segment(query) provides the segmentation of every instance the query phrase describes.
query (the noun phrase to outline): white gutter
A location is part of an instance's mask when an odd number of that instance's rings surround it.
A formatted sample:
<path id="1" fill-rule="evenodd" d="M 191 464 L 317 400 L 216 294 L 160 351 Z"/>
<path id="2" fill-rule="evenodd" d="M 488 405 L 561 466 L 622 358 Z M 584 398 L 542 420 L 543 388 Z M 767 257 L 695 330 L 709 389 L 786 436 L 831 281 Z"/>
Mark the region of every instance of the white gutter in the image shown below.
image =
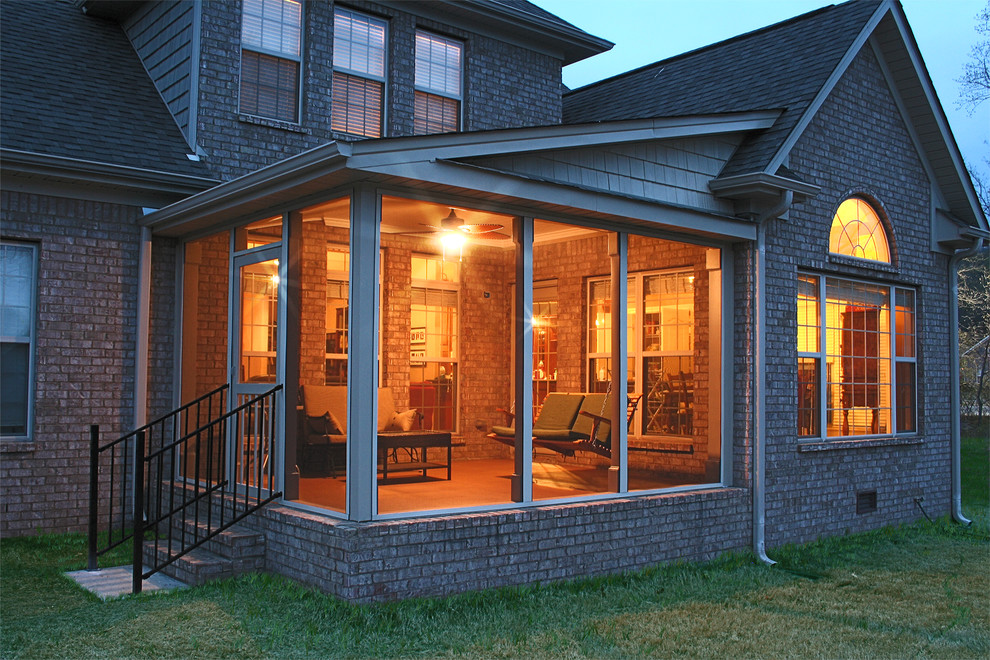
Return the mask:
<path id="1" fill-rule="evenodd" d="M 959 336 L 958 281 L 958 265 L 961 260 L 976 253 L 981 249 L 984 239 L 980 236 L 972 247 L 955 251 L 949 261 L 949 270 L 950 288 L 949 292 L 950 304 L 950 366 L 952 382 L 950 389 L 950 433 L 952 517 L 957 522 L 969 526 L 972 522 L 965 517 L 962 511 L 961 496 L 961 428 L 960 417 L 961 413 Z"/>
<path id="2" fill-rule="evenodd" d="M 143 226 L 141 230 L 138 265 L 138 283 L 137 322 L 135 346 L 134 428 L 139 428 L 147 422 L 147 403 L 151 290 L 151 229 Z"/>
<path id="3" fill-rule="evenodd" d="M 756 325 L 754 329 L 754 351 L 756 359 L 753 369 L 753 485 L 753 550 L 759 560 L 769 566 L 777 563 L 767 556 L 765 544 L 765 500 L 766 388 L 766 343 L 764 337 L 766 329 L 766 286 L 765 277 L 766 225 L 769 220 L 778 218 L 788 211 L 793 201 L 794 193 L 790 189 L 782 192 L 780 203 L 757 217 L 756 272 L 754 286 L 754 305 L 756 309 Z"/>

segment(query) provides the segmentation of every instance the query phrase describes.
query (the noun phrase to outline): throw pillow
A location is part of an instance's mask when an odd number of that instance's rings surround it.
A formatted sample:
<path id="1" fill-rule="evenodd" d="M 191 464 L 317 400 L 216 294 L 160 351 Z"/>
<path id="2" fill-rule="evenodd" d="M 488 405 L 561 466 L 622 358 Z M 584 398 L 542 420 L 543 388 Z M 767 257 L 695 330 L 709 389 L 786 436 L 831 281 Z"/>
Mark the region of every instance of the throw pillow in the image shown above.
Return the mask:
<path id="1" fill-rule="evenodd" d="M 398 413 L 394 415 L 392 420 L 385 430 L 389 431 L 409 431 L 413 428 L 417 415 L 417 409 L 412 409 L 402 413 Z"/>
<path id="2" fill-rule="evenodd" d="M 327 411 L 324 415 L 325 425 L 325 432 L 329 435 L 343 435 L 344 433 L 342 425 L 332 412 Z"/>

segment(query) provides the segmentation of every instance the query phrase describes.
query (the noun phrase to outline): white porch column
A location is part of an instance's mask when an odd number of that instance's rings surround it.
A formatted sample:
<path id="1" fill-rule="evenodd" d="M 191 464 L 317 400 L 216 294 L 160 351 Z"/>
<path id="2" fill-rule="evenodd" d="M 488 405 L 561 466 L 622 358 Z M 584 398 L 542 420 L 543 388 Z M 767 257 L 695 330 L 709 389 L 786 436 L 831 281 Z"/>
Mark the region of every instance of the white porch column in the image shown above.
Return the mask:
<path id="1" fill-rule="evenodd" d="M 608 472 L 608 491 L 613 492 L 624 492 L 628 490 L 627 449 L 627 351 L 626 338 L 628 334 L 627 311 L 628 284 L 627 279 L 627 257 L 628 233 L 616 232 L 609 236 L 609 252 L 611 267 L 611 349 L 610 414 L 612 420 L 611 431 L 611 465 Z"/>
<path id="2" fill-rule="evenodd" d="M 143 426 L 147 421 L 148 372 L 151 294 L 151 275 L 152 245 L 151 228 L 142 227 L 141 232 L 138 265 L 137 319 L 135 357 L 134 413 L 133 421 L 134 429 Z"/>
<path id="3" fill-rule="evenodd" d="M 532 501 L 532 464 L 533 356 L 532 312 L 533 296 L 533 253 L 534 221 L 532 217 L 517 217 L 514 224 L 514 239 L 516 243 L 516 268 L 515 327 L 516 345 L 514 371 L 515 411 L 514 473 L 511 480 L 511 497 L 514 502 Z"/>
<path id="4" fill-rule="evenodd" d="M 377 374 L 379 299 L 380 205 L 376 190 L 367 184 L 355 187 L 351 198 L 350 219 L 350 263 L 348 361 L 348 390 L 347 491 L 347 519 L 357 521 L 370 521 L 377 511 L 376 457 L 377 453 Z"/>

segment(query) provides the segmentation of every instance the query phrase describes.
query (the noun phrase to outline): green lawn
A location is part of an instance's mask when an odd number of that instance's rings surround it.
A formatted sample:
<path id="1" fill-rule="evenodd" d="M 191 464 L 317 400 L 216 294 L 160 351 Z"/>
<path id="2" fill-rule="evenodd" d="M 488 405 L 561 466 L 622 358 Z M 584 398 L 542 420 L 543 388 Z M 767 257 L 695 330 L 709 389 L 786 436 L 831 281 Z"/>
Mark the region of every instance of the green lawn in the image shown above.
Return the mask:
<path id="1" fill-rule="evenodd" d="M 0 540 L 0 658 L 127 657 L 187 657 L 220 658 L 455 656 L 484 657 L 603 657 L 607 656 L 896 658 L 909 657 L 987 658 L 990 654 L 990 538 L 988 534 L 987 441 L 971 439 L 964 442 L 964 509 L 975 522 L 968 529 L 941 519 L 771 551 L 780 564 L 772 568 L 755 564 L 750 556 L 731 556 L 703 564 L 678 564 L 620 576 L 539 587 L 502 589 L 439 599 L 424 599 L 370 606 L 351 606 L 278 577 L 253 575 L 168 594 L 147 594 L 102 602 L 77 587 L 61 573 L 85 565 L 85 539 L 77 534 Z"/>

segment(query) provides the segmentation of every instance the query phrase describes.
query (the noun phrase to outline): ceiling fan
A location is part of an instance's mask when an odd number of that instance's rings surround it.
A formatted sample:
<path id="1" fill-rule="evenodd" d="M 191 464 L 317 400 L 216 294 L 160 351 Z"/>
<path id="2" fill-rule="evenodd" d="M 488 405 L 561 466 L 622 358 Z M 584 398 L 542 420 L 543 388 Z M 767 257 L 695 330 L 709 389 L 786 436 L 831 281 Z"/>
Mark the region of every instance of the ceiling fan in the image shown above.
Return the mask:
<path id="1" fill-rule="evenodd" d="M 496 223 L 470 223 L 456 215 L 455 209 L 451 208 L 450 213 L 439 221 L 439 225 L 419 223 L 433 231 L 427 233 L 440 234 L 454 232 L 460 232 L 474 239 L 495 240 L 507 240 L 511 238 L 508 234 L 498 231 L 504 228 L 504 225 Z"/>

